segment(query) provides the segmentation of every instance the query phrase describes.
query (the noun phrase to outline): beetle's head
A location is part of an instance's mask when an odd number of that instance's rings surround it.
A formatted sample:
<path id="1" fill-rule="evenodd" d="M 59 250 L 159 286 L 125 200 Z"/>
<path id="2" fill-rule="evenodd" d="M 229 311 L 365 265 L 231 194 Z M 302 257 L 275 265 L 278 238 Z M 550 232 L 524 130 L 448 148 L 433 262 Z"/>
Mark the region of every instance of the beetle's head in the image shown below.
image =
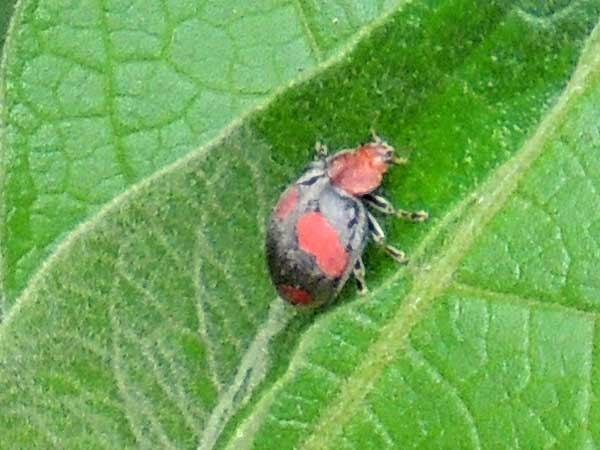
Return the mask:
<path id="1" fill-rule="evenodd" d="M 376 142 L 366 144 L 359 148 L 358 152 L 361 158 L 369 161 L 372 167 L 381 171 L 381 172 L 385 172 L 390 164 L 403 164 L 405 161 L 395 155 L 394 147 L 380 140 Z"/>

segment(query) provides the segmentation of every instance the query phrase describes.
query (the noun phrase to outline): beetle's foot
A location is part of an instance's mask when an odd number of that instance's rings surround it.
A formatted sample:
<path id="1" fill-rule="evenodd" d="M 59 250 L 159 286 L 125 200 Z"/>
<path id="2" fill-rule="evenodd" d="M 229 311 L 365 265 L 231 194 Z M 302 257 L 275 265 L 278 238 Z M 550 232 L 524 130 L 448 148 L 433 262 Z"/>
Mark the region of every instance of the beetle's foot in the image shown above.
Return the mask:
<path id="1" fill-rule="evenodd" d="M 389 255 L 400 264 L 408 264 L 409 260 L 404 252 L 390 245 L 385 245 L 384 248 L 386 252 Z"/>
<path id="2" fill-rule="evenodd" d="M 365 280 L 365 270 L 363 262 L 361 257 L 359 257 L 356 262 L 353 269 L 353 274 L 357 282 L 357 288 L 359 295 L 365 295 L 368 291 Z"/>
<path id="3" fill-rule="evenodd" d="M 416 211 L 396 210 L 395 213 L 396 216 L 404 220 L 415 222 L 423 222 L 429 218 L 429 214 L 424 211 Z"/>

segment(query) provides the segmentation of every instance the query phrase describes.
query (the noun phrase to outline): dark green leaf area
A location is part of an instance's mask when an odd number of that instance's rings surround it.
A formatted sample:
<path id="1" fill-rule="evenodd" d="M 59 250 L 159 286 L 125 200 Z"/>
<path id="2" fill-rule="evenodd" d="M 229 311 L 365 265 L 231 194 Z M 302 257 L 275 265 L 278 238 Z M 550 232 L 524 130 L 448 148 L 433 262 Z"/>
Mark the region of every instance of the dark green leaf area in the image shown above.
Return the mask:
<path id="1" fill-rule="evenodd" d="M 299 170 L 311 157 L 315 139 L 323 141 L 334 150 L 350 147 L 369 139 L 371 127 L 410 158 L 409 166 L 391 169 L 381 190 L 400 208 L 428 210 L 435 221 L 517 149 L 564 86 L 578 57 L 583 38 L 590 29 L 600 8 L 596 1 L 585 2 L 576 10 L 552 19 L 551 26 L 545 26 L 542 19 L 505 2 L 477 2 L 458 0 L 450 2 L 420 2 L 408 5 L 390 22 L 380 28 L 341 65 L 278 99 L 267 114 L 259 117 L 257 126 L 262 136 L 272 143 L 275 161 Z M 388 219 L 385 225 L 394 243 L 410 251 L 417 237 L 426 232 L 427 228 Z M 393 271 L 393 264 L 372 256 L 371 250 L 368 257 L 369 266 L 383 265 Z M 375 270 L 376 275 L 390 272 Z"/>

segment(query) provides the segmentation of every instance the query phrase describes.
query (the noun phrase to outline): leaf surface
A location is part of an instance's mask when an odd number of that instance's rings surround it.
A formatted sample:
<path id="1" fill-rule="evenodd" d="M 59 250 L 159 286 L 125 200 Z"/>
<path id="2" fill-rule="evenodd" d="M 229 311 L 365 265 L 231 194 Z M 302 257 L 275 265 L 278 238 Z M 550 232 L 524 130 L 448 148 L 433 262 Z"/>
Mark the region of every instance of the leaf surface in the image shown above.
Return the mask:
<path id="1" fill-rule="evenodd" d="M 596 334 L 600 213 L 598 206 L 600 127 L 597 119 L 600 108 L 600 5 L 595 1 L 542 3 L 453 1 L 408 3 L 370 32 L 346 58 L 308 81 L 278 93 L 264 110 L 257 111 L 221 136 L 125 191 L 65 238 L 16 301 L 0 331 L 0 447 L 45 448 L 351 449 L 410 448 L 594 448 L 599 440 Z M 272 204 L 311 156 L 313 142 L 321 138 L 332 148 L 344 148 L 367 138 L 371 126 L 398 147 L 411 146 L 411 165 L 393 170 L 382 187 L 395 204 L 412 209 L 429 209 L 431 222 L 422 226 L 382 219 L 391 242 L 407 250 L 413 262 L 400 269 L 373 247 L 366 252 L 370 295 L 357 299 L 350 282 L 336 303 L 315 314 L 299 314 L 278 300 L 266 274 L 263 252 L 264 227 Z"/>

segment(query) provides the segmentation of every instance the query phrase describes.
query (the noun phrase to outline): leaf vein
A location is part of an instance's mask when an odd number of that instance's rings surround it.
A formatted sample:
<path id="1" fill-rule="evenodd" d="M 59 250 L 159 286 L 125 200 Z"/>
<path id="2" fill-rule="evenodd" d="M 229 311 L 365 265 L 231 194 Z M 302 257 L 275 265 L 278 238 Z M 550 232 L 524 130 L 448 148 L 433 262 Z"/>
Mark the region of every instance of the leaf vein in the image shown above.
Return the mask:
<path id="1" fill-rule="evenodd" d="M 591 320 L 596 320 L 599 313 L 582 310 L 568 305 L 541 301 L 542 300 L 524 296 L 523 294 L 517 294 L 502 292 L 470 285 L 460 281 L 454 281 L 449 291 L 463 295 L 466 301 L 473 297 L 486 300 L 492 300 L 495 302 L 500 302 L 520 305 L 529 308 L 545 308 L 545 309 L 562 311 L 569 314 L 574 314 L 578 316 L 582 316 Z"/>
<path id="2" fill-rule="evenodd" d="M 137 442 L 143 448 L 152 449 L 156 447 L 148 438 L 148 433 L 144 430 L 147 428 L 144 424 L 146 421 L 158 438 L 165 449 L 176 450 L 176 446 L 171 442 L 157 419 L 151 411 L 152 409 L 143 395 L 134 389 L 130 389 L 129 384 L 124 366 L 126 362 L 121 350 L 122 346 L 119 343 L 120 327 L 113 308 L 109 312 L 111 324 L 113 348 L 112 353 L 113 354 L 111 367 L 116 381 L 117 387 L 125 406 L 125 415 L 128 421 L 130 429 L 135 437 Z"/>
<path id="3" fill-rule="evenodd" d="M 195 273 L 193 277 L 193 283 L 196 294 L 195 307 L 198 324 L 198 332 L 201 339 L 205 345 L 206 360 L 210 379 L 219 395 L 223 390 L 223 384 L 220 379 L 219 373 L 219 369 L 216 356 L 217 351 L 209 334 L 208 322 L 206 316 L 203 305 L 203 300 L 207 295 L 204 291 L 203 285 L 201 281 L 201 268 L 200 259 L 198 255 L 199 247 L 197 247 L 194 259 L 194 267 Z"/>
<path id="4" fill-rule="evenodd" d="M 365 416 L 373 426 L 374 431 L 381 437 L 387 449 L 395 449 L 396 445 L 394 440 L 385 426 L 382 422 L 378 415 L 374 412 L 372 408 L 366 406 L 365 411 Z"/>
<path id="5" fill-rule="evenodd" d="M 188 428 L 193 432 L 195 437 L 199 435 L 200 431 L 199 424 L 199 417 L 192 413 L 190 407 L 189 403 L 184 393 L 182 392 L 179 380 L 175 379 L 171 376 L 171 381 L 163 372 L 159 363 L 152 350 L 152 346 L 147 340 L 131 335 L 130 340 L 139 340 L 139 344 L 142 348 L 142 354 L 150 366 L 153 376 L 162 390 L 180 412 Z M 161 353 L 166 354 L 163 348 L 165 344 L 160 340 L 152 343 L 156 346 Z M 167 359 L 172 363 L 172 357 Z"/>
<path id="6" fill-rule="evenodd" d="M 306 38 L 314 56 L 316 60 L 320 62 L 323 61 L 324 57 L 323 51 L 320 47 L 318 43 L 315 35 L 310 25 L 309 21 L 308 14 L 305 10 L 306 8 L 305 4 L 307 0 L 293 0 L 294 5 L 299 19 L 302 27 L 304 29 Z"/>
<path id="7" fill-rule="evenodd" d="M 407 356 L 416 367 L 422 367 L 433 381 L 447 392 L 456 404 L 458 410 L 463 416 L 467 425 L 472 443 L 475 449 L 481 449 L 482 447 L 478 430 L 474 416 L 466 402 L 461 396 L 460 392 L 431 362 L 426 359 L 424 355 L 412 346 L 409 342 L 406 346 L 406 352 Z"/>

